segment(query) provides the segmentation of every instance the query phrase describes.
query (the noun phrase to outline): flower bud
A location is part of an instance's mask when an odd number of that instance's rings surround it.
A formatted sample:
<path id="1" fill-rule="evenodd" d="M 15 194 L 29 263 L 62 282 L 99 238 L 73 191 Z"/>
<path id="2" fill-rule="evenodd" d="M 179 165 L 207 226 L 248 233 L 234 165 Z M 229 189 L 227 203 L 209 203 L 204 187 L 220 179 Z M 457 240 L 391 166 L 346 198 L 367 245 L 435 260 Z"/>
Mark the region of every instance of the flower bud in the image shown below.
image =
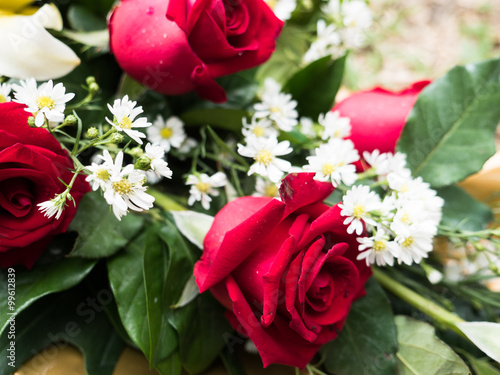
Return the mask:
<path id="1" fill-rule="evenodd" d="M 98 137 L 99 135 L 98 129 L 94 127 L 92 127 L 87 130 L 87 131 L 86 137 L 89 139 L 93 139 Z"/>
<path id="2" fill-rule="evenodd" d="M 71 114 L 71 115 L 66 116 L 65 121 L 64 119 L 64 124 L 67 125 L 71 126 L 76 125 L 78 121 L 77 117 Z"/>
<path id="3" fill-rule="evenodd" d="M 96 77 L 90 76 L 86 78 L 86 83 L 88 87 L 89 91 L 92 95 L 94 95 L 98 93 L 100 89 L 99 85 L 96 83 L 95 78 Z"/>
<path id="4" fill-rule="evenodd" d="M 35 118 L 34 116 L 30 116 L 29 118 L 28 116 L 28 125 L 33 128 L 36 127 L 35 122 Z"/>
<path id="5" fill-rule="evenodd" d="M 118 144 L 122 142 L 123 142 L 124 138 L 125 137 L 121 134 L 119 133 L 115 133 L 111 136 L 110 141 L 112 143 Z"/>
<path id="6" fill-rule="evenodd" d="M 132 156 L 137 159 L 143 156 L 144 152 L 143 150 L 140 146 L 136 146 L 128 151 L 128 154 Z"/>
<path id="7" fill-rule="evenodd" d="M 136 169 L 147 171 L 147 170 L 151 169 L 151 160 L 150 158 L 146 156 L 142 156 L 135 162 L 134 167 Z"/>

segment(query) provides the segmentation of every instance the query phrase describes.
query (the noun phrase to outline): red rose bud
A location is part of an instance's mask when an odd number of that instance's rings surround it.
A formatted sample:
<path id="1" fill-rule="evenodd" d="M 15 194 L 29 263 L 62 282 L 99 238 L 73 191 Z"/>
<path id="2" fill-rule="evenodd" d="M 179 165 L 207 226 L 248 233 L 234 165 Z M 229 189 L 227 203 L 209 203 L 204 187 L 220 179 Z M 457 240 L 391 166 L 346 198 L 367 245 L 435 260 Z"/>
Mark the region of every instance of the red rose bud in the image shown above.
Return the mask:
<path id="1" fill-rule="evenodd" d="M 283 24 L 263 0 L 123 0 L 112 13 L 109 23 L 111 49 L 122 69 L 135 79 L 153 90 L 170 95 L 182 94 L 195 90 L 202 98 L 217 102 L 223 102 L 227 99 L 224 90 L 216 83 L 215 78 L 230 74 L 259 65 L 267 60 L 275 49 L 275 41 L 281 31 Z"/>
<path id="2" fill-rule="evenodd" d="M 422 89 L 430 83 L 430 81 L 420 81 L 399 92 L 393 92 L 380 88 L 376 88 L 372 90 L 357 93 L 342 101 L 335 106 L 333 110 L 339 111 L 341 116 L 350 118 L 352 127 L 350 138 L 361 155 L 365 151 L 371 152 L 376 149 L 379 149 L 381 153 L 394 151 L 407 117 L 416 101 L 418 96 Z"/>
<path id="3" fill-rule="evenodd" d="M 20 263 L 31 268 L 55 234 L 65 232 L 76 212 L 76 207 L 82 196 L 90 189 L 83 176 L 78 176 L 71 191 L 75 204 L 70 200 L 59 219 L 46 217 L 39 209 L 38 204 L 52 199 L 66 189 L 61 180 L 67 184 L 72 180 L 74 166 L 66 151 L 62 149 L 59 143 L 45 128 L 31 128 L 28 124 L 29 113 L 24 110 L 25 106 L 14 102 L 0 103 L 0 266 L 5 268 Z"/>
<path id="4" fill-rule="evenodd" d="M 226 316 L 234 328 L 251 339 L 260 353 L 264 366 L 277 363 L 304 368 L 323 344 L 335 338 L 343 326 L 353 301 L 364 294 L 364 284 L 372 273 L 364 261 L 357 261 L 358 249 L 357 235 L 347 233 L 338 205 L 331 208 L 321 202 L 333 191 L 332 184 L 313 180 L 314 173 L 289 174 L 284 180 L 280 189 L 282 201 L 266 197 L 244 197 L 231 201 L 216 215 L 212 226 L 205 238 L 202 258 L 195 266 L 194 273 L 201 293 L 208 290 L 228 309 Z"/>

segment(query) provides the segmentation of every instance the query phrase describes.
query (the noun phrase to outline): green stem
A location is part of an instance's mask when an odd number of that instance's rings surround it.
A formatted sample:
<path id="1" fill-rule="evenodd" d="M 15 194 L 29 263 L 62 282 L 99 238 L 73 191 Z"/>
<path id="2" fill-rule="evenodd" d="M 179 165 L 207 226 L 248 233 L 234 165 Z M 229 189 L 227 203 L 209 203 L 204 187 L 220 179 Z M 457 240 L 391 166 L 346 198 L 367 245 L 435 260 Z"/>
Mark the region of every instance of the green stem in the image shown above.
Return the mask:
<path id="1" fill-rule="evenodd" d="M 455 314 L 450 312 L 433 302 L 423 297 L 390 277 L 380 270 L 372 266 L 373 275 L 375 278 L 384 288 L 438 322 L 457 333 L 465 337 L 461 330 L 456 325 L 463 322 L 465 321 Z"/>
<path id="2" fill-rule="evenodd" d="M 73 153 L 71 154 L 74 155 L 78 155 L 85 150 L 89 148 L 104 143 L 101 143 L 104 139 L 116 131 L 115 128 L 112 127 L 111 129 L 102 136 L 94 140 Z"/>
<path id="3" fill-rule="evenodd" d="M 156 189 L 150 187 L 149 189 L 148 187 L 147 193 L 151 195 L 155 198 L 155 204 L 160 207 L 167 211 L 182 211 L 186 210 L 186 208 L 173 200 L 172 198 L 161 192 Z"/>

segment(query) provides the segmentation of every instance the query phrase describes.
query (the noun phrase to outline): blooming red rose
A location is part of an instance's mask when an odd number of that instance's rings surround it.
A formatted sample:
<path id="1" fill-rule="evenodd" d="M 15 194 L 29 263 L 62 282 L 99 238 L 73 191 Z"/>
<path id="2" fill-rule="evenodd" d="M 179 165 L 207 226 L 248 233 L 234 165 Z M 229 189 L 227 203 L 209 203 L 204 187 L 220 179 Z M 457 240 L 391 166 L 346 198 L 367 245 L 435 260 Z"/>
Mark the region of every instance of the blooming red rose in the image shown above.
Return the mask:
<path id="1" fill-rule="evenodd" d="M 350 138 L 361 155 L 365 151 L 371 152 L 376 149 L 379 149 L 381 153 L 386 152 L 394 152 L 396 144 L 399 138 L 407 117 L 416 101 L 418 96 L 422 89 L 430 83 L 430 81 L 420 81 L 399 92 L 394 92 L 388 91 L 382 88 L 376 88 L 372 90 L 357 93 L 338 103 L 333 109 L 340 112 L 341 116 L 350 118 L 352 128 Z"/>
<path id="2" fill-rule="evenodd" d="M 275 41 L 281 31 L 283 24 L 263 0 L 123 0 L 112 14 L 109 23 L 111 49 L 122 69 L 138 81 L 156 91 L 171 95 L 183 94 L 194 90 L 203 98 L 217 102 L 223 102 L 227 99 L 224 90 L 216 83 L 215 78 L 230 74 L 259 65 L 267 60 L 275 49 Z"/>
<path id="3" fill-rule="evenodd" d="M 356 261 L 358 246 L 355 235 L 348 235 L 338 206 L 330 207 L 321 202 L 334 190 L 331 184 L 313 180 L 314 173 L 290 174 L 284 179 L 280 189 L 282 201 L 265 197 L 243 197 L 228 203 L 215 217 L 214 223 L 205 238 L 202 258 L 195 266 L 194 274 L 201 293 L 209 289 L 228 310 L 226 315 L 234 328 L 251 339 L 258 349 L 265 367 L 274 362 L 303 368 L 310 361 L 321 345 L 335 338 L 343 325 L 353 301 L 364 294 L 364 284 L 372 273 L 364 262 Z"/>
<path id="4" fill-rule="evenodd" d="M 65 231 L 76 213 L 76 207 L 70 202 L 59 219 L 45 217 L 39 210 L 38 204 L 51 199 L 66 189 L 61 180 L 69 183 L 73 175 L 70 170 L 74 168 L 73 163 L 56 139 L 45 129 L 28 127 L 27 120 L 30 114 L 24 110 L 25 105 L 10 102 L 0 104 L 0 267 L 7 267 L 17 264 L 23 264 L 30 268 L 41 254 L 54 235 Z M 77 204 L 89 187 L 82 175 L 76 179 L 71 194 Z"/>

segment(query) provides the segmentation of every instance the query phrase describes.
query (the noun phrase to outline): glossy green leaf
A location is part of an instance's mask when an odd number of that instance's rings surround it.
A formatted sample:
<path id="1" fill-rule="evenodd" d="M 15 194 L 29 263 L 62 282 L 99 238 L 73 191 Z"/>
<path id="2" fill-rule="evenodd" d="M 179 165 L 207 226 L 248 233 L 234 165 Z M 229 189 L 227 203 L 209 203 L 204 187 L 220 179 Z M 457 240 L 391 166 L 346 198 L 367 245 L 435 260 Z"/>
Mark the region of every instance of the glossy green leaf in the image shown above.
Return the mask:
<path id="1" fill-rule="evenodd" d="M 395 320 L 398 333 L 399 350 L 396 355 L 398 360 L 396 375 L 438 375 L 442 374 L 465 375 L 469 375 L 470 371 L 467 366 L 457 354 L 447 345 L 435 336 L 435 329 L 430 325 L 405 316 L 396 316 Z"/>
<path id="2" fill-rule="evenodd" d="M 40 264 L 40 261 L 30 270 L 17 268 L 15 274 L 15 311 L 9 310 L 8 299 L 8 293 L 7 270 L 0 270 L 0 334 L 6 328 L 10 315 L 6 315 L 10 312 L 20 313 L 25 309 L 43 296 L 68 289 L 79 283 L 88 275 L 95 265 L 96 261 L 92 260 L 63 258 L 50 263 Z"/>
<path id="3" fill-rule="evenodd" d="M 293 75 L 284 87 L 284 91 L 291 93 L 294 99 L 298 101 L 297 109 L 301 116 L 307 116 L 316 119 L 320 113 L 325 113 L 331 110 L 333 106 L 335 98 L 342 81 L 346 56 L 333 60 L 328 56 L 313 62 Z"/>
<path id="4" fill-rule="evenodd" d="M 99 30 L 106 29 L 106 20 L 97 16 L 89 10 L 89 9 L 79 5 L 71 5 L 68 10 L 67 14 L 67 18 L 70 25 L 73 30 L 80 31 L 94 31 Z"/>
<path id="5" fill-rule="evenodd" d="M 500 323 L 486 322 L 465 322 L 457 324 L 457 325 L 460 330 L 480 349 L 491 358 L 500 363 Z"/>
<path id="6" fill-rule="evenodd" d="M 54 343 L 56 344 L 47 352 L 55 356 L 55 351 L 61 350 L 71 343 L 81 350 L 85 358 L 86 368 L 89 375 L 111 375 L 124 345 L 104 313 L 102 304 L 110 303 L 112 299 L 111 293 L 105 296 L 102 292 L 96 296 L 90 296 L 79 288 L 75 288 L 65 292 L 51 295 L 38 301 L 17 316 L 15 322 L 15 340 L 7 334 L 0 336 L 0 349 L 2 353 L 0 357 L 0 375 L 10 375 L 14 369 L 8 365 L 9 360 L 5 354 L 11 345 L 11 341 L 15 343 L 15 360 L 16 368 L 29 359 L 37 352 Z M 35 365 L 41 365 L 46 366 L 51 358 L 41 357 Z"/>
<path id="7" fill-rule="evenodd" d="M 196 283 L 196 280 L 194 274 L 193 274 L 186 283 L 181 296 L 179 300 L 175 303 L 176 304 L 170 307 L 174 309 L 186 306 L 188 304 L 194 300 L 200 293 L 199 294 L 199 289 Z"/>
<path id="8" fill-rule="evenodd" d="M 150 343 L 146 293 L 143 274 L 143 261 L 145 241 L 145 236 L 141 235 L 128 245 L 124 251 L 109 259 L 107 263 L 109 279 L 123 325 L 132 341 L 147 355 L 150 353 Z"/>
<path id="9" fill-rule="evenodd" d="M 495 153 L 495 131 L 500 118 L 500 59 L 485 62 L 455 67 L 444 76 L 434 81 L 423 90 L 408 118 L 398 144 L 398 151 L 406 153 L 408 166 L 416 176 L 420 176 L 434 187 L 446 186 L 459 181 L 481 169 L 485 161 Z"/>
<path id="10" fill-rule="evenodd" d="M 183 366 L 182 368 L 182 363 L 179 352 L 175 350 L 170 356 L 156 366 L 158 370 L 161 374 L 172 375 L 180 375 L 182 372 Z"/>
<path id="11" fill-rule="evenodd" d="M 107 257 L 114 254 L 128 243 L 139 231 L 142 227 L 143 223 L 143 218 L 137 215 L 129 214 L 123 217 L 119 222 L 101 195 L 97 192 L 92 192 L 85 195 L 81 201 L 77 213 L 70 226 L 69 230 L 78 232 L 79 236 L 76 241 L 71 257 L 95 258 Z"/>
<path id="12" fill-rule="evenodd" d="M 493 215 L 489 207 L 473 198 L 458 186 L 448 186 L 437 190 L 438 195 L 445 200 L 441 224 L 451 228 L 469 231 L 479 231 L 484 229 L 493 219 Z"/>
<path id="13" fill-rule="evenodd" d="M 175 330 L 171 327 L 168 321 L 168 314 L 169 310 L 168 297 L 165 293 L 165 288 L 169 266 L 169 254 L 165 244 L 160 239 L 157 235 L 157 226 L 152 226 L 147 230 L 146 235 L 143 265 L 144 280 L 146 292 L 147 310 L 150 344 L 150 352 L 147 356 L 153 366 L 168 359 L 177 346 L 177 339 Z"/>
<path id="14" fill-rule="evenodd" d="M 224 338 L 226 334 L 233 331 L 224 315 L 225 308 L 208 293 L 202 294 L 191 303 L 182 308 L 175 310 L 172 315 L 171 322 L 178 332 L 180 344 L 180 354 L 185 369 L 192 374 L 201 372 L 209 366 L 217 357 L 225 344 Z"/>
<path id="15" fill-rule="evenodd" d="M 366 295 L 354 302 L 344 327 L 337 338 L 323 347 L 322 352 L 326 369 L 332 374 L 341 375 L 363 374 L 368 375 L 385 375 L 394 374 L 396 360 L 395 355 L 397 347 L 396 329 L 392 312 L 385 293 L 375 279 L 371 278 L 366 285 Z"/>

